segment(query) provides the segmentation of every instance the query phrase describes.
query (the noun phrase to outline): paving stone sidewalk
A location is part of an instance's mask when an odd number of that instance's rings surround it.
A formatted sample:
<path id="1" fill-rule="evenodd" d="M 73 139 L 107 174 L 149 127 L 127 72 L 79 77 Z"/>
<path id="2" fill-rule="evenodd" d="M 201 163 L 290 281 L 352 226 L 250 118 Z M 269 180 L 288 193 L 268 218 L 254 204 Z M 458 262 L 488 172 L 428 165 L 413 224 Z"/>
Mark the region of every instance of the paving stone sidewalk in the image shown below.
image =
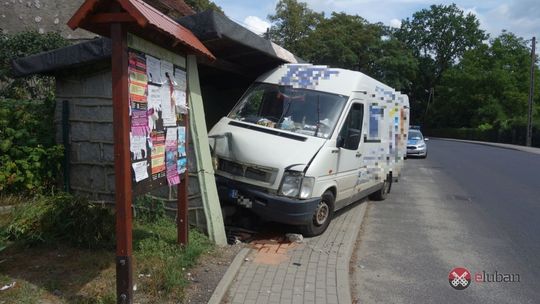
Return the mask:
<path id="1" fill-rule="evenodd" d="M 241 266 L 222 303 L 256 303 L 260 304 L 269 303 L 351 303 L 351 299 L 349 279 L 349 262 L 365 211 L 367 201 L 354 204 L 342 211 L 338 212 L 325 233 L 317 237 L 307 238 L 301 243 L 291 243 L 279 239 L 254 241 L 251 245 L 253 248 Z"/>

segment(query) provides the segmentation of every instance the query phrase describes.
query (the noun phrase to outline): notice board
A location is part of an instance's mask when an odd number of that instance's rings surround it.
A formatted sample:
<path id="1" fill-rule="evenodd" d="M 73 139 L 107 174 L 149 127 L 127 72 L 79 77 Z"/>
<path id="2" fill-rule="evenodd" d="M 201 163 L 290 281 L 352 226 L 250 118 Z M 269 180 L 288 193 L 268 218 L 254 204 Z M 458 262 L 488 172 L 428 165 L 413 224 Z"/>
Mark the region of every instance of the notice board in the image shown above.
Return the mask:
<path id="1" fill-rule="evenodd" d="M 186 124 L 188 112 L 187 101 L 187 84 L 186 57 L 171 52 L 132 34 L 128 34 L 128 76 L 130 127 L 130 149 L 133 193 L 137 195 L 146 193 L 152 190 L 166 185 L 173 186 L 179 184 L 187 168 L 187 128 Z"/>

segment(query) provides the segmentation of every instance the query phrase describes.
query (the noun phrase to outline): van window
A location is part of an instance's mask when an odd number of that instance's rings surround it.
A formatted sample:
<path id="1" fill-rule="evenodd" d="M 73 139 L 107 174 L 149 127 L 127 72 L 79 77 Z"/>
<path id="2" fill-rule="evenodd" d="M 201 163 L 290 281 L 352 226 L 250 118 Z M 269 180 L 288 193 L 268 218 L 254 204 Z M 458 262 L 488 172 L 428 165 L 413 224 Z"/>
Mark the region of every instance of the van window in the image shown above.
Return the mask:
<path id="1" fill-rule="evenodd" d="M 369 107 L 369 133 L 368 139 L 371 140 L 379 140 L 381 135 L 379 130 L 381 122 L 383 122 L 384 113 L 384 109 L 382 107 L 375 104 L 371 104 Z"/>
<path id="2" fill-rule="evenodd" d="M 323 138 L 330 138 L 341 112 L 348 98 L 347 96 L 291 87 L 272 84 L 261 83 L 257 83 L 250 87 L 229 115 L 230 118 L 267 127 L 279 129 L 301 134 Z"/>
<path id="3" fill-rule="evenodd" d="M 338 142 L 342 142 L 341 147 L 345 149 L 353 150 L 357 150 L 358 148 L 362 131 L 363 115 L 364 113 L 363 108 L 363 104 L 356 103 L 352 105 L 350 112 L 349 112 L 342 128 L 338 137 Z"/>

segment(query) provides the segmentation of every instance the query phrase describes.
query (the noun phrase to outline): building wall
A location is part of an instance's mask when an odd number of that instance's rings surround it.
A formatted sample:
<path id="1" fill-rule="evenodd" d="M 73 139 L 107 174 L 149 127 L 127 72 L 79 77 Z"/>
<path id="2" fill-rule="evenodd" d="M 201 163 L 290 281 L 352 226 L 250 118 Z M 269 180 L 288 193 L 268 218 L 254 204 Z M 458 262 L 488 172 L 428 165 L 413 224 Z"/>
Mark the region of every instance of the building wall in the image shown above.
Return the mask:
<path id="1" fill-rule="evenodd" d="M 75 40 L 85 40 L 98 36 L 85 30 L 78 29 L 74 31 L 67 26 L 68 21 L 85 0 L 2 0 L 0 3 L 0 30 L 6 33 L 15 33 L 26 30 L 34 30 L 42 33 L 54 31 L 60 33 L 64 38 Z M 176 0 L 143 0 L 145 1 L 165 14 L 173 18 L 177 18 L 195 13 L 192 9 L 182 1 Z"/>
<path id="2" fill-rule="evenodd" d="M 65 73 L 56 77 L 56 110 L 55 115 L 56 137 L 57 143 L 63 143 L 63 123 L 67 123 L 69 127 L 70 160 L 69 167 L 69 186 L 72 193 L 86 197 L 93 201 L 108 203 L 114 203 L 114 150 L 113 127 L 111 71 L 108 65 L 96 70 L 81 69 Z M 200 195 L 196 164 L 192 147 L 190 147 L 188 153 L 190 160 L 188 164 L 190 174 L 189 181 L 189 215 L 190 223 L 206 230 L 204 211 Z M 176 187 L 163 187 L 149 195 L 166 202 L 166 207 L 171 210 L 176 210 Z M 69 102 L 69 117 L 67 122 L 63 122 L 62 116 L 64 100 Z"/>
<path id="3" fill-rule="evenodd" d="M 68 21 L 78 8 L 80 7 L 84 0 L 4 0 L 0 2 L 0 29 L 5 33 L 14 33 L 26 30 L 34 30 L 42 33 L 54 31 L 62 33 L 60 34 L 69 39 L 89 39 L 98 36 L 89 32 L 82 30 L 73 31 L 66 25 Z"/>

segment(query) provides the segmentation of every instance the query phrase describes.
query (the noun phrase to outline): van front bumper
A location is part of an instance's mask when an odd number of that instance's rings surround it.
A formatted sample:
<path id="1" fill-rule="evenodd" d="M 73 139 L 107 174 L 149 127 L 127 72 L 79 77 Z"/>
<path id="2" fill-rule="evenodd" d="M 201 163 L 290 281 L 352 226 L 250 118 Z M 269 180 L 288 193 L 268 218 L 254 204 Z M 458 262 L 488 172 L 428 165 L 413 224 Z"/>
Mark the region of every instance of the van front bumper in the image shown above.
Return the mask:
<path id="1" fill-rule="evenodd" d="M 230 202 L 237 204 L 247 205 L 241 202 L 250 201 L 248 208 L 264 220 L 294 225 L 304 225 L 310 223 L 314 213 L 322 197 L 315 197 L 303 200 L 280 196 L 264 192 L 263 190 L 258 189 L 251 185 L 239 182 L 220 176 L 216 175 L 216 181 L 220 200 Z M 236 194 L 231 197 L 231 193 Z"/>

